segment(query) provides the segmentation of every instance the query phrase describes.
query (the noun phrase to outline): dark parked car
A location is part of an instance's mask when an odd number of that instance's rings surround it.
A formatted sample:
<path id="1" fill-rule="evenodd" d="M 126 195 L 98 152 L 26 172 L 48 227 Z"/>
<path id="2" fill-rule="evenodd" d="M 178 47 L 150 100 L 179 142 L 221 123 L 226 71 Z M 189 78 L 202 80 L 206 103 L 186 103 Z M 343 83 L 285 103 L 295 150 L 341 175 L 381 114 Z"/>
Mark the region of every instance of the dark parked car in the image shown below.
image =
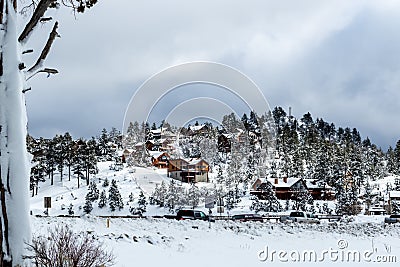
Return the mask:
<path id="1" fill-rule="evenodd" d="M 254 221 L 263 222 L 263 219 L 261 215 L 257 214 L 240 214 L 232 216 L 232 220 L 237 221 L 243 222 L 250 221 Z"/>
<path id="2" fill-rule="evenodd" d="M 390 215 L 390 217 L 386 217 L 384 221 L 386 223 L 395 223 L 400 222 L 400 214 L 392 214 L 394 215 Z"/>
<path id="3" fill-rule="evenodd" d="M 207 215 L 202 211 L 187 209 L 182 209 L 180 210 L 179 210 L 176 216 L 176 219 L 179 220 L 187 220 L 185 219 L 194 220 L 202 220 L 207 221 L 209 220 L 209 216 Z"/>

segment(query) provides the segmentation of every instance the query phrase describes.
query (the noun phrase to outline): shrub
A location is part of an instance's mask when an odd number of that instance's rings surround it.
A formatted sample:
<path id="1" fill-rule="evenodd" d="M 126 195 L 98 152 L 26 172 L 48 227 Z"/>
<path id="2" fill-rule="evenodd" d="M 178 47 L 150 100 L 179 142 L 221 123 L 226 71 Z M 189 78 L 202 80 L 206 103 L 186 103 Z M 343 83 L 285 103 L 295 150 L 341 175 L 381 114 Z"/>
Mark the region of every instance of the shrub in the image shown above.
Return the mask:
<path id="1" fill-rule="evenodd" d="M 77 235 L 68 226 L 64 225 L 62 226 L 58 226 L 53 229 L 48 229 L 49 236 L 34 236 L 31 244 L 28 244 L 28 249 L 32 254 L 24 257 L 27 259 L 31 259 L 36 266 L 51 267 L 55 266 L 60 267 L 84 267 L 107 266 L 113 266 L 115 258 L 112 253 L 105 250 L 102 243 L 93 238 L 94 237 L 86 233 Z"/>

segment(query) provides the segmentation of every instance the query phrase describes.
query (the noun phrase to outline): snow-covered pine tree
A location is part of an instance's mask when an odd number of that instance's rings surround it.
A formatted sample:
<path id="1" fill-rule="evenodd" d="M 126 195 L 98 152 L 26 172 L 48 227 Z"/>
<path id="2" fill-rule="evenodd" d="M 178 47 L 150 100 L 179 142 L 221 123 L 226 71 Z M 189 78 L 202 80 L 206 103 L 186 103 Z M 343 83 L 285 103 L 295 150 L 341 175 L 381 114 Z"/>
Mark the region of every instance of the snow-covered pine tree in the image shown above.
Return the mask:
<path id="1" fill-rule="evenodd" d="M 354 184 L 348 183 L 344 183 L 343 179 L 339 179 L 336 184 L 336 201 L 337 199 L 336 208 L 336 213 L 338 214 L 353 215 L 357 215 L 361 210 L 358 199 L 357 188 Z"/>
<path id="2" fill-rule="evenodd" d="M 111 183 L 111 185 L 109 191 L 108 203 L 111 210 L 111 211 L 115 211 L 118 207 L 119 210 L 123 209 L 124 205 L 122 199 L 122 198 L 115 180 L 113 179 Z"/>
<path id="3" fill-rule="evenodd" d="M 400 140 L 398 140 L 396 144 L 395 148 L 393 152 L 394 152 L 395 168 L 394 172 L 396 175 L 400 175 Z"/>
<path id="4" fill-rule="evenodd" d="M 255 199 L 253 199 L 252 203 L 249 208 L 249 209 L 255 211 L 253 212 L 257 213 L 261 211 L 264 211 L 264 203 L 260 202 L 258 198 L 259 197 L 255 197 Z"/>
<path id="5" fill-rule="evenodd" d="M 72 203 L 71 202 L 68 208 L 68 213 L 70 216 L 74 215 L 74 212 L 73 207 L 74 207 Z"/>
<path id="6" fill-rule="evenodd" d="M 397 191 L 400 191 L 400 177 L 396 176 L 394 180 L 394 187 L 393 189 Z"/>
<path id="7" fill-rule="evenodd" d="M 108 187 L 109 185 L 109 181 L 107 177 L 104 179 L 104 181 L 102 185 L 104 187 Z"/>
<path id="8" fill-rule="evenodd" d="M 111 147 L 110 145 L 111 141 L 108 134 L 107 130 L 104 127 L 98 139 L 98 140 L 99 156 L 102 162 L 103 161 L 111 160 L 112 154 Z"/>
<path id="9" fill-rule="evenodd" d="M 92 202 L 90 194 L 90 192 L 86 195 L 85 200 L 85 205 L 83 207 L 83 211 L 87 214 L 89 214 L 93 209 Z"/>
<path id="10" fill-rule="evenodd" d="M 282 208 L 278 199 L 277 198 L 272 186 L 271 183 L 263 183 L 259 188 L 262 192 L 261 196 L 259 197 L 263 200 L 265 200 L 265 204 L 263 206 L 263 210 L 269 212 L 277 212 L 282 210 Z"/>
<path id="11" fill-rule="evenodd" d="M 400 202 L 398 201 L 393 200 L 390 204 L 391 204 L 391 214 L 400 214 Z"/>
<path id="12" fill-rule="evenodd" d="M 198 187 L 193 183 L 192 183 L 188 191 L 187 197 L 188 203 L 188 205 L 194 209 L 194 208 L 198 206 L 200 199 L 200 192 Z"/>
<path id="13" fill-rule="evenodd" d="M 101 193 L 100 194 L 99 198 L 98 207 L 101 208 L 105 207 L 107 204 L 107 198 L 105 190 L 103 189 Z"/>
<path id="14" fill-rule="evenodd" d="M 312 205 L 313 203 L 313 199 L 311 195 L 308 190 L 296 190 L 292 195 L 293 200 L 294 198 L 294 204 L 293 209 L 298 210 L 306 211 L 306 205 L 308 204 Z"/>
<path id="15" fill-rule="evenodd" d="M 134 196 L 132 191 L 129 196 L 129 198 L 128 202 L 134 202 Z"/>
<path id="16" fill-rule="evenodd" d="M 139 215 L 143 215 L 144 211 L 145 213 L 147 209 L 147 201 L 145 196 L 142 190 L 139 195 L 138 204 L 138 206 L 137 211 L 141 214 Z"/>
<path id="17" fill-rule="evenodd" d="M 86 197 L 88 197 L 86 198 L 93 202 L 94 201 L 98 199 L 99 199 L 99 189 L 97 187 L 96 183 L 93 181 L 92 181 L 89 186 L 88 189 L 89 192 L 88 192 Z"/>
<path id="18" fill-rule="evenodd" d="M 176 187 L 176 184 L 174 180 L 171 180 L 169 186 L 168 185 L 168 190 L 166 196 L 166 206 L 170 209 L 168 210 L 173 211 L 178 203 L 179 199 L 178 191 Z"/>
<path id="19" fill-rule="evenodd" d="M 366 182 L 365 186 L 364 187 L 365 191 L 364 196 L 364 203 L 366 206 L 368 210 L 373 202 L 372 191 L 372 190 L 371 186 L 369 182 Z"/>

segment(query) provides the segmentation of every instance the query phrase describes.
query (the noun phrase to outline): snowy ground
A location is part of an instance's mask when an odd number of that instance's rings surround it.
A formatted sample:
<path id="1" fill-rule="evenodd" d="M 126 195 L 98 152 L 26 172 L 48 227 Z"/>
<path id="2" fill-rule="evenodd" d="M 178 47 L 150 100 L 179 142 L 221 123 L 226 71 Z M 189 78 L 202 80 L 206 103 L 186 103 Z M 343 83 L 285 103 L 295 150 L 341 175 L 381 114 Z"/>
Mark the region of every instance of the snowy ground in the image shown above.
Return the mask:
<path id="1" fill-rule="evenodd" d="M 116 266 L 188 266 L 198 267 L 207 265 L 216 266 L 279 266 L 287 263 L 281 262 L 286 260 L 296 266 L 306 266 L 318 264 L 324 266 L 379 266 L 383 263 L 367 262 L 365 260 L 377 260 L 379 256 L 392 256 L 391 261 L 400 261 L 400 227 L 392 226 L 384 228 L 381 221 L 375 222 L 362 218 L 357 222 L 336 224 L 306 225 L 293 224 L 289 225 L 278 223 L 237 223 L 225 221 L 218 221 L 209 228 L 209 223 L 200 221 L 179 221 L 163 219 L 111 219 L 110 228 L 106 228 L 106 220 L 88 215 L 81 218 L 33 218 L 34 233 L 46 233 L 47 229 L 61 223 L 71 225 L 76 232 L 91 231 L 112 250 L 117 257 Z M 303 259 L 304 251 L 315 251 L 317 258 L 317 262 Z M 349 263 L 341 254 L 351 252 L 361 253 L 360 261 L 352 256 Z M 261 261 L 265 254 L 259 252 L 265 250 L 268 246 L 268 259 Z M 281 255 L 280 260 L 277 253 L 281 250 L 288 252 L 286 256 Z M 292 262 L 291 257 L 295 258 L 300 257 L 300 262 Z M 370 251 L 374 251 L 364 260 L 363 255 Z M 323 261 L 324 249 L 333 255 L 326 254 Z M 385 263 L 391 266 L 399 266 L 395 263 Z"/>
<path id="2" fill-rule="evenodd" d="M 127 169 L 116 172 L 108 169 L 109 163 L 99 163 L 100 172 L 95 178 L 98 188 L 107 192 L 109 188 L 103 188 L 102 183 L 106 177 L 109 181 L 116 179 L 126 207 L 121 211 L 110 212 L 108 208 L 100 209 L 95 205 L 91 216 L 84 215 L 80 218 L 59 218 L 51 216 L 68 214 L 67 209 L 72 202 L 76 216 L 81 214 L 87 189 L 85 181 L 81 181 L 81 185 L 78 189 L 76 177 L 69 181 L 65 175 L 62 183 L 58 174 L 54 178 L 55 186 L 50 186 L 47 182 L 40 185 L 39 194 L 31 199 L 31 210 L 34 215 L 43 215 L 43 196 L 52 196 L 52 207 L 49 212 L 51 217 L 32 217 L 33 234 L 46 234 L 48 229 L 59 224 L 69 224 L 76 232 L 90 231 L 114 251 L 117 258 L 116 266 L 206 266 L 279 266 L 288 262 L 296 266 L 320 265 L 325 266 L 381 266 L 385 264 L 395 267 L 400 260 L 400 225 L 383 226 L 384 216 L 356 216 L 347 222 L 335 223 L 323 222 L 319 225 L 304 225 L 292 224 L 288 225 L 275 222 L 255 223 L 237 223 L 230 221 L 218 221 L 212 224 L 210 230 L 208 222 L 196 221 L 180 221 L 161 219 L 111 219 L 110 227 L 106 228 L 106 220 L 95 215 L 128 215 L 130 203 L 126 202 L 131 192 L 137 197 L 141 189 L 148 195 L 154 190 L 155 185 L 164 181 L 169 182 L 165 170 L 156 170 L 143 168 Z M 249 212 L 250 200 L 244 199 L 232 213 Z M 166 213 L 165 209 L 149 205 L 147 215 L 162 215 Z M 303 254 L 312 252 L 317 257 L 316 261 L 304 259 Z M 352 253 L 360 254 L 360 259 L 356 258 L 357 263 L 353 262 L 354 257 Z M 395 263 L 378 263 L 377 260 L 389 260 Z M 350 263 L 346 255 L 350 252 Z M 265 262 L 259 259 L 267 256 Z"/>

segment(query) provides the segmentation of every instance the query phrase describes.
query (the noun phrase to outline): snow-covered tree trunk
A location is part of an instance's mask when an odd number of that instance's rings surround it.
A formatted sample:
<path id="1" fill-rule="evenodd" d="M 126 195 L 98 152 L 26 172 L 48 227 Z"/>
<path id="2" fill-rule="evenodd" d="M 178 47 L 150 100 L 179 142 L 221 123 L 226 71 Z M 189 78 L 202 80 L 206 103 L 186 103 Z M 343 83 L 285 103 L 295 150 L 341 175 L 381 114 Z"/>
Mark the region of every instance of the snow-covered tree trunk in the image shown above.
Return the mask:
<path id="1" fill-rule="evenodd" d="M 17 34 L 17 21 L 18 15 L 17 4 L 18 0 L 0 0 L 0 206 L 0 240 L 2 247 L 0 254 L 0 267 L 9 266 L 24 266 L 22 257 L 25 253 L 25 242 L 30 242 L 29 192 L 30 161 L 28 155 L 26 146 L 27 126 L 27 120 L 24 93 L 30 89 L 25 87 L 25 81 L 39 73 L 56 74 L 57 70 L 44 67 L 44 62 L 56 37 L 57 37 L 58 22 L 55 22 L 46 43 L 36 61 L 30 68 L 26 68 L 21 57 L 23 53 L 32 53 L 32 48 L 23 52 L 23 47 L 26 43 L 39 22 L 52 22 L 52 17 L 44 18 L 45 12 L 51 7 L 55 8 L 62 4 L 69 7 L 78 12 L 84 12 L 86 8 L 91 8 L 98 0 L 47 0 L 29 1 L 27 8 L 33 10 L 32 15 L 21 34 Z"/>
<path id="2" fill-rule="evenodd" d="M 23 91 L 24 87 L 24 75 L 20 68 L 20 45 L 18 41 L 17 30 L 17 5 L 16 0 L 0 0 L 0 113 L 0 165 L 1 169 L 0 176 L 0 193 L 1 211 L 0 237 L 2 245 L 2 249 L 0 266 L 13 266 L 22 265 L 22 256 L 24 252 L 25 242 L 30 242 L 30 225 L 28 197 L 29 195 L 29 177 L 30 169 L 27 150 L 26 148 L 27 122 L 25 103 Z"/>

